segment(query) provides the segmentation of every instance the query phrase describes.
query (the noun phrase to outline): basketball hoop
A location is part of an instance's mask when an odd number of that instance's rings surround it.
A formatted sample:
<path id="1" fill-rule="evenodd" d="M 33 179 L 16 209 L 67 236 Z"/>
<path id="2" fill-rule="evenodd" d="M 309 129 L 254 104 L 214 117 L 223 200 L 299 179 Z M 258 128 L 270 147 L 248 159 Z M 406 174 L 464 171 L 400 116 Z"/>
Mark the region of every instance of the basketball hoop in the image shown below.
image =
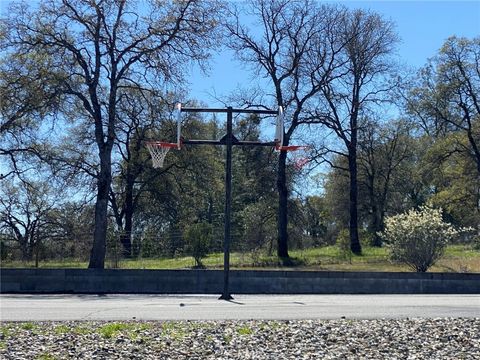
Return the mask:
<path id="1" fill-rule="evenodd" d="M 304 166 L 308 164 L 310 161 L 309 157 L 306 155 L 305 151 L 300 151 L 298 152 L 294 152 L 293 155 L 292 159 L 294 168 L 298 171 L 302 170 Z"/>
<path id="2" fill-rule="evenodd" d="M 156 168 L 162 168 L 163 166 L 164 160 L 167 154 L 171 148 L 178 148 L 178 143 L 158 142 L 147 142 L 146 145 L 151 155 L 152 159 L 153 167 Z"/>
<path id="3" fill-rule="evenodd" d="M 301 145 L 290 145 L 286 146 L 277 146 L 276 149 L 278 151 L 287 151 L 292 153 L 292 157 L 294 168 L 297 170 L 301 170 L 305 165 L 309 163 L 309 158 L 307 153 L 306 152 L 309 148 L 309 146 Z"/>

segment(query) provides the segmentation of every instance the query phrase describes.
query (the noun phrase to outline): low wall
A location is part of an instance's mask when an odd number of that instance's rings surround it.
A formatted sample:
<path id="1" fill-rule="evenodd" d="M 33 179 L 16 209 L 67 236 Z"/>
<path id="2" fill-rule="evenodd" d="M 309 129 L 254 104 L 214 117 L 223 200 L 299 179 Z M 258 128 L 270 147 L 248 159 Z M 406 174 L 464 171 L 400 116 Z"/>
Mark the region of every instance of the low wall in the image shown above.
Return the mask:
<path id="1" fill-rule="evenodd" d="M 230 274 L 230 289 L 232 294 L 457 294 L 480 294 L 480 274 L 436 273 L 398 273 L 376 272 L 337 272 L 303 271 L 242 271 L 232 270 Z M 108 269 L 104 270 L 92 269 L 0 269 L 0 292 L 5 293 L 146 293 L 171 294 L 221 294 L 223 287 L 223 272 L 219 270 L 121 270 Z"/>

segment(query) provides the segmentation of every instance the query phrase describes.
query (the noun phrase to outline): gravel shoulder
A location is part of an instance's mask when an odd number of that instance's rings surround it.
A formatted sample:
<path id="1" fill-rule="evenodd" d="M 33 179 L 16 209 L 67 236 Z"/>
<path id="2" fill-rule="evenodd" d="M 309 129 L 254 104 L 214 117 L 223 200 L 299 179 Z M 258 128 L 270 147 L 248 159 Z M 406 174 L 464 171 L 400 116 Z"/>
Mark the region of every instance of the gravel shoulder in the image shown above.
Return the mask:
<path id="1" fill-rule="evenodd" d="M 342 320 L 248 321 L 150 321 L 107 322 L 99 321 L 39 322 L 3 322 L 0 327 L 0 359 L 39 359 L 43 360 L 64 359 L 480 359 L 480 318 L 446 318 L 426 319 L 414 319 Z"/>

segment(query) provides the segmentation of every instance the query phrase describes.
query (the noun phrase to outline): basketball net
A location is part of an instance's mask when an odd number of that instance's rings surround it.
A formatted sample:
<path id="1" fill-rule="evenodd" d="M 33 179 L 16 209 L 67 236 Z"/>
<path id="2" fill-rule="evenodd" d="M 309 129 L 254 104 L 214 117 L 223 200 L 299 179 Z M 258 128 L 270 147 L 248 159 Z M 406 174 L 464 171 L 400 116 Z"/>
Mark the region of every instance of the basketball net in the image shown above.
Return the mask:
<path id="1" fill-rule="evenodd" d="M 155 142 L 147 142 L 146 144 L 147 148 L 149 151 L 152 159 L 153 167 L 156 168 L 162 168 L 164 163 L 164 160 L 167 154 L 171 148 L 176 147 L 177 147 L 177 144 L 173 143 Z"/>
<path id="2" fill-rule="evenodd" d="M 309 148 L 309 146 L 291 146 L 291 149 L 288 149 L 289 151 L 292 155 L 292 160 L 294 168 L 299 171 L 302 170 L 303 167 L 309 163 L 309 157 L 307 151 Z"/>

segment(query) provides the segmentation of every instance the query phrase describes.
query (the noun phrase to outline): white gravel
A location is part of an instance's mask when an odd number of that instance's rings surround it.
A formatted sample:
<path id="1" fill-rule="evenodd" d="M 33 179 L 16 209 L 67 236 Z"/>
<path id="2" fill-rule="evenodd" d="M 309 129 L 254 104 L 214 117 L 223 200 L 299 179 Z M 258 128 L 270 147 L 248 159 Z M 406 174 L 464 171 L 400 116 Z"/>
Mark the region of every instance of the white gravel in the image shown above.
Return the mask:
<path id="1" fill-rule="evenodd" d="M 440 319 L 356 320 L 250 321 L 189 321 L 167 322 L 72 322 L 1 323 L 0 331 L 0 359 L 38 359 L 42 360 L 65 359 L 357 359 L 480 359 L 480 319 L 452 318 Z"/>

